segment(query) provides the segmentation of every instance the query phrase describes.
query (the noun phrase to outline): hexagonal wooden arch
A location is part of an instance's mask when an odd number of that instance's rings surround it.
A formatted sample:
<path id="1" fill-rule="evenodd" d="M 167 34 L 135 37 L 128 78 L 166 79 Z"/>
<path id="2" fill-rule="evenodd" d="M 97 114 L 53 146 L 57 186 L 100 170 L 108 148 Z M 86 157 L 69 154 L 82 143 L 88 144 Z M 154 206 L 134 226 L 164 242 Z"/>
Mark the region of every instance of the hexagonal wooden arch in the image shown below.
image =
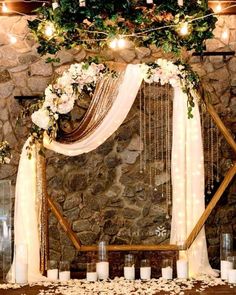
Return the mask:
<path id="1" fill-rule="evenodd" d="M 69 223 L 63 216 L 52 199 L 47 193 L 46 182 L 46 159 L 38 154 L 37 164 L 38 162 L 37 173 L 38 177 L 42 179 L 41 192 L 40 191 L 43 201 L 43 206 L 42 211 L 46 212 L 42 217 L 42 223 L 44 226 L 44 243 L 43 245 L 44 255 L 41 255 L 41 269 L 42 273 L 46 269 L 46 265 L 48 249 L 48 212 L 48 205 L 70 240 L 78 251 L 97 251 L 97 245 L 82 245 L 75 233 L 73 232 Z M 219 187 L 208 205 L 185 242 L 184 245 L 184 249 L 181 246 L 181 250 L 186 250 L 191 246 L 214 208 L 229 184 L 236 174 L 236 161 L 230 169 L 229 169 Z M 108 245 L 107 247 L 108 251 L 176 251 L 180 250 L 178 246 L 169 244 L 170 245 Z M 208 112 L 228 143 L 236 154 L 236 143 L 233 137 L 224 124 L 211 104 L 206 101 L 206 107 Z"/>

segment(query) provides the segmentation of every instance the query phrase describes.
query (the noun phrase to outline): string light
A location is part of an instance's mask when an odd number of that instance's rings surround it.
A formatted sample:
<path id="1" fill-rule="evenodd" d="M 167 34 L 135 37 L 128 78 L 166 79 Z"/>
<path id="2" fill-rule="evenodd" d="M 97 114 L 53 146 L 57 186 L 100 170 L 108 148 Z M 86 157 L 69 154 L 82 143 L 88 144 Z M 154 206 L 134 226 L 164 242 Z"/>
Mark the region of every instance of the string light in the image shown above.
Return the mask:
<path id="1" fill-rule="evenodd" d="M 229 33 L 228 29 L 225 29 L 222 33 L 221 37 L 222 37 L 223 40 L 227 40 L 229 37 Z"/>
<path id="2" fill-rule="evenodd" d="M 9 10 L 6 4 L 4 2 L 2 5 L 2 12 L 4 13 L 8 13 L 9 11 Z"/>
<path id="3" fill-rule="evenodd" d="M 109 46 L 112 49 L 121 49 L 125 48 L 126 44 L 126 40 L 124 38 L 120 37 L 121 38 L 114 38 L 114 39 L 110 41 Z"/>
<path id="4" fill-rule="evenodd" d="M 49 22 L 51 23 L 48 23 L 45 27 L 45 28 L 44 32 L 46 36 L 50 38 L 51 37 L 52 37 L 55 32 L 55 28 L 53 23 Z"/>
<path id="5" fill-rule="evenodd" d="M 182 36 L 187 36 L 189 33 L 189 26 L 188 22 L 185 22 L 181 23 L 178 29 L 179 30 L 179 34 Z"/>
<path id="6" fill-rule="evenodd" d="M 17 38 L 14 36 L 10 34 L 8 36 L 11 44 L 15 44 L 17 42 Z"/>
<path id="7" fill-rule="evenodd" d="M 216 12 L 219 13 L 222 11 L 222 7 L 220 3 L 218 3 L 215 9 Z"/>

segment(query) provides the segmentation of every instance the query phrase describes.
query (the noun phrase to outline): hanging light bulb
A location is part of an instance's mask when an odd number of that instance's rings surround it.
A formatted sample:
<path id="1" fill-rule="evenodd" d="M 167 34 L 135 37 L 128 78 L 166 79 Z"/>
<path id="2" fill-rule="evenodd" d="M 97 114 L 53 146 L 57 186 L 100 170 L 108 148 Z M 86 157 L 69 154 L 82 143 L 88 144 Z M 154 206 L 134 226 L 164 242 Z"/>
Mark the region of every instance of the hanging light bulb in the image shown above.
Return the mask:
<path id="1" fill-rule="evenodd" d="M 118 45 L 118 39 L 116 38 L 112 40 L 111 40 L 109 44 L 109 47 L 112 49 L 116 49 Z"/>
<path id="2" fill-rule="evenodd" d="M 48 23 L 45 27 L 44 32 L 47 37 L 52 37 L 55 32 L 55 28 L 53 23 L 49 22 L 51 23 Z"/>
<path id="3" fill-rule="evenodd" d="M 9 40 L 11 44 L 15 44 L 17 42 L 17 38 L 14 36 L 10 34 L 8 35 L 9 39 Z"/>
<path id="4" fill-rule="evenodd" d="M 228 29 L 224 29 L 224 31 L 223 31 L 221 36 L 223 40 L 227 40 L 229 37 L 229 33 Z"/>
<path id="5" fill-rule="evenodd" d="M 180 24 L 179 29 L 179 34 L 182 36 L 186 36 L 190 33 L 189 30 L 189 26 L 188 22 L 184 22 Z"/>
<path id="6" fill-rule="evenodd" d="M 2 5 L 2 12 L 4 13 L 8 13 L 9 11 L 9 10 L 6 4 L 4 2 Z"/>
<path id="7" fill-rule="evenodd" d="M 216 5 L 215 12 L 220 13 L 222 11 L 222 7 L 220 3 L 219 3 Z"/>
<path id="8" fill-rule="evenodd" d="M 117 45 L 119 49 L 122 49 L 126 47 L 126 40 L 123 38 L 121 38 L 117 40 Z"/>

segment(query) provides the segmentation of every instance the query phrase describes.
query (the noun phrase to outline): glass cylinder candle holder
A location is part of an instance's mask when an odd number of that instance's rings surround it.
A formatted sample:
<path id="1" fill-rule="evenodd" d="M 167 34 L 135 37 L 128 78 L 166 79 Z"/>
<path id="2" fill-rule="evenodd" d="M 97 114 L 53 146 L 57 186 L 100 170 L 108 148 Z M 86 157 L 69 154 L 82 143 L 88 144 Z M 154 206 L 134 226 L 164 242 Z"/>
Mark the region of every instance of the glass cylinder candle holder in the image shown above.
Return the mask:
<path id="1" fill-rule="evenodd" d="M 232 255 L 233 249 L 233 235 L 230 233 L 223 233 L 221 234 L 220 251 L 221 261 L 223 260 L 227 260 L 227 257 Z"/>
<path id="2" fill-rule="evenodd" d="M 221 278 L 223 280 L 228 280 L 228 274 L 229 270 L 233 269 L 233 264 L 232 262 L 227 260 L 227 256 L 228 257 L 232 255 L 233 247 L 233 237 L 231 233 L 222 233 L 221 235 L 220 246 L 220 250 L 221 264 L 220 262 Z"/>
<path id="3" fill-rule="evenodd" d="M 62 281 L 66 281 L 70 280 L 70 265 L 69 261 L 60 261 L 59 268 L 59 280 Z"/>
<path id="4" fill-rule="evenodd" d="M 135 280 L 135 266 L 134 255 L 132 254 L 127 254 L 126 256 L 125 254 L 124 271 L 124 278 L 128 280 Z"/>
<path id="5" fill-rule="evenodd" d="M 28 282 L 28 248 L 26 244 L 19 244 L 15 245 L 15 282 L 19 284 L 27 284 Z"/>
<path id="6" fill-rule="evenodd" d="M 96 264 L 95 262 L 89 262 L 91 263 L 87 263 L 87 268 L 86 277 L 87 281 L 92 282 L 93 282 L 97 281 L 97 277 Z"/>
<path id="7" fill-rule="evenodd" d="M 171 280 L 173 277 L 173 259 L 163 259 L 162 262 L 162 276 L 164 279 Z"/>
<path id="8" fill-rule="evenodd" d="M 140 270 L 140 276 L 141 280 L 150 280 L 151 278 L 151 268 L 149 259 L 143 259 L 142 261 L 141 259 Z"/>
<path id="9" fill-rule="evenodd" d="M 49 260 L 47 264 L 47 276 L 49 280 L 53 281 L 58 280 L 58 262 L 55 260 Z"/>
<path id="10" fill-rule="evenodd" d="M 105 241 L 101 241 L 98 246 L 98 261 L 96 265 L 96 269 L 98 278 L 100 280 L 105 280 L 109 278 L 109 264 L 108 259 L 106 246 L 106 242 Z"/>

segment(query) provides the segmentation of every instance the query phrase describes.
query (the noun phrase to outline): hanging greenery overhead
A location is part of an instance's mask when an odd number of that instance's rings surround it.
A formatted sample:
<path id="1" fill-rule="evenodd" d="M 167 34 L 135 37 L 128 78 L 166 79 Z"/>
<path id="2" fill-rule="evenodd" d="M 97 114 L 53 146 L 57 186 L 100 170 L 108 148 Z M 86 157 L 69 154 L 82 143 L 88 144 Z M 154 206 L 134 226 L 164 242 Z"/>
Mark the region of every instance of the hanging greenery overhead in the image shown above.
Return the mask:
<path id="1" fill-rule="evenodd" d="M 34 21 L 29 21 L 29 27 L 34 34 L 39 44 L 38 52 L 43 55 L 47 53 L 54 54 L 62 48 L 72 48 L 78 45 L 82 45 L 91 49 L 106 47 L 114 40 L 118 40 L 122 38 L 132 41 L 138 46 L 147 46 L 154 43 L 157 47 L 162 47 L 164 51 L 179 53 L 184 46 L 187 50 L 203 51 L 205 40 L 214 37 L 212 32 L 215 27 L 216 19 L 211 9 L 209 9 L 205 1 L 199 1 L 195 0 L 185 1 L 183 6 L 179 6 L 176 0 L 160 1 L 154 0 L 152 4 L 147 4 L 146 1 L 112 0 L 88 0 L 84 1 L 62 0 L 57 4 L 54 3 L 53 8 L 44 6 L 37 10 L 37 17 Z"/>

